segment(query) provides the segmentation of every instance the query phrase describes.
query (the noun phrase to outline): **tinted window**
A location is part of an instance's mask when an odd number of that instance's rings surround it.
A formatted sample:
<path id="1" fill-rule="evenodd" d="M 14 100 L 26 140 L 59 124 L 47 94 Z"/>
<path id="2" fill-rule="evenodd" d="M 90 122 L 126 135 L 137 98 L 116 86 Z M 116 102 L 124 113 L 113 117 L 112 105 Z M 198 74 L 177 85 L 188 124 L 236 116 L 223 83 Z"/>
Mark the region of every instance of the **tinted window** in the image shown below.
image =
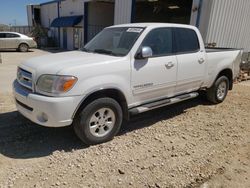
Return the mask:
<path id="1" fill-rule="evenodd" d="M 151 48 L 153 52 L 153 56 L 158 56 L 167 55 L 172 53 L 172 30 L 169 28 L 158 28 L 160 29 L 155 29 L 149 32 L 149 34 L 147 35 L 142 43 L 142 46 L 146 46 L 151 47 Z"/>
<path id="2" fill-rule="evenodd" d="M 6 38 L 18 38 L 19 36 L 19 35 L 11 33 L 6 33 Z"/>
<path id="3" fill-rule="evenodd" d="M 0 33 L 0 38 L 5 38 L 5 33 Z"/>
<path id="4" fill-rule="evenodd" d="M 180 28 L 176 28 L 174 29 L 175 41 L 175 52 L 180 53 L 185 53 L 198 51 L 200 49 L 199 42 L 197 35 L 195 31 L 191 29 Z"/>

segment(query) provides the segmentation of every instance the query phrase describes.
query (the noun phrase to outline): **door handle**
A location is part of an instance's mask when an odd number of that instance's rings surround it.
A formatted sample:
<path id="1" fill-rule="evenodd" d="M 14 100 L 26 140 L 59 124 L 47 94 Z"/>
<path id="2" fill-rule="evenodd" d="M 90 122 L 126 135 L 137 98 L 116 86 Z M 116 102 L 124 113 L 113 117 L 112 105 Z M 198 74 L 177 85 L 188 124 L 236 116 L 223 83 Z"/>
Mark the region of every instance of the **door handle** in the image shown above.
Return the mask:
<path id="1" fill-rule="evenodd" d="M 201 58 L 197 61 L 201 64 L 205 62 L 204 58 Z"/>
<path id="2" fill-rule="evenodd" d="M 165 67 L 168 69 L 172 68 L 174 65 L 174 63 L 172 62 L 167 62 L 169 63 L 165 64 Z"/>

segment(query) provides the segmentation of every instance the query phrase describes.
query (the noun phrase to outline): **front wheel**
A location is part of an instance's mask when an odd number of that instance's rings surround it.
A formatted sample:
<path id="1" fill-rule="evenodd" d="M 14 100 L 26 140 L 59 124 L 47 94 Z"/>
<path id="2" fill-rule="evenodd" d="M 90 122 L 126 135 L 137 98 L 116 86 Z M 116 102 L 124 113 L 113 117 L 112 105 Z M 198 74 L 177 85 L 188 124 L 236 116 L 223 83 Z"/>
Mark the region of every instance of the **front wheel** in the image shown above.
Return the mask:
<path id="1" fill-rule="evenodd" d="M 112 139 L 117 134 L 120 129 L 122 122 L 123 117 L 121 108 L 118 102 L 113 99 L 109 98 L 101 98 L 96 100 L 95 100 L 82 109 L 80 111 L 76 116 L 73 125 L 76 134 L 84 143 L 88 145 L 92 145 L 101 143 L 106 142 Z"/>
<path id="2" fill-rule="evenodd" d="M 223 102 L 227 95 L 229 87 L 229 80 L 226 76 L 222 76 L 217 79 L 212 87 L 208 89 L 206 95 L 207 93 L 207 99 L 211 102 L 215 104 L 217 104 Z"/>

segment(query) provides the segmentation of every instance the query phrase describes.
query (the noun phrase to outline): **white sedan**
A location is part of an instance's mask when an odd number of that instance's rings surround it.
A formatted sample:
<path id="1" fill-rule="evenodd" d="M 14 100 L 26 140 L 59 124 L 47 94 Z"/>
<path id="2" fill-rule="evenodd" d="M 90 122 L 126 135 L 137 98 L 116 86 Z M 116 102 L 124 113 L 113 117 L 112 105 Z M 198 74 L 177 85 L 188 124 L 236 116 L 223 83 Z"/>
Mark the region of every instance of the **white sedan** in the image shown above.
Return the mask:
<path id="1" fill-rule="evenodd" d="M 37 44 L 34 40 L 34 39 L 25 35 L 19 33 L 13 32 L 0 32 L 0 49 L 16 49 L 21 52 L 26 52 L 31 48 L 37 48 Z"/>

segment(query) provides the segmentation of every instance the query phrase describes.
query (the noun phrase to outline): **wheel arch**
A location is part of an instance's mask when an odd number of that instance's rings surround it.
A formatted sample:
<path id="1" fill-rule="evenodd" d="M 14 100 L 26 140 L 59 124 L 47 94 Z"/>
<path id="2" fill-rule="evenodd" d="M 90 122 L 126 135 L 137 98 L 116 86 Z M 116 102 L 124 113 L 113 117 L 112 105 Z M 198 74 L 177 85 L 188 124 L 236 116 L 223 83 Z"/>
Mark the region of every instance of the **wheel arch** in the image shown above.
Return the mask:
<path id="1" fill-rule="evenodd" d="M 108 97 L 113 99 L 117 101 L 121 107 L 123 112 L 123 115 L 124 119 L 128 120 L 129 118 L 128 107 L 126 98 L 122 91 L 116 88 L 104 88 L 106 89 L 101 89 L 90 93 L 86 96 L 83 99 L 78 106 L 73 114 L 72 119 L 85 107 L 90 103 L 96 99 L 104 97 Z"/>
<path id="2" fill-rule="evenodd" d="M 23 41 L 21 41 L 20 43 L 19 41 L 18 48 L 20 48 L 20 45 L 23 44 L 27 45 L 29 49 L 29 44 L 27 42 Z"/>
<path id="3" fill-rule="evenodd" d="M 215 83 L 218 78 L 222 76 L 226 76 L 229 80 L 229 90 L 232 90 L 233 88 L 233 73 L 231 69 L 227 68 L 225 69 L 224 69 L 221 71 L 219 73 L 216 78 L 214 82 Z"/>

